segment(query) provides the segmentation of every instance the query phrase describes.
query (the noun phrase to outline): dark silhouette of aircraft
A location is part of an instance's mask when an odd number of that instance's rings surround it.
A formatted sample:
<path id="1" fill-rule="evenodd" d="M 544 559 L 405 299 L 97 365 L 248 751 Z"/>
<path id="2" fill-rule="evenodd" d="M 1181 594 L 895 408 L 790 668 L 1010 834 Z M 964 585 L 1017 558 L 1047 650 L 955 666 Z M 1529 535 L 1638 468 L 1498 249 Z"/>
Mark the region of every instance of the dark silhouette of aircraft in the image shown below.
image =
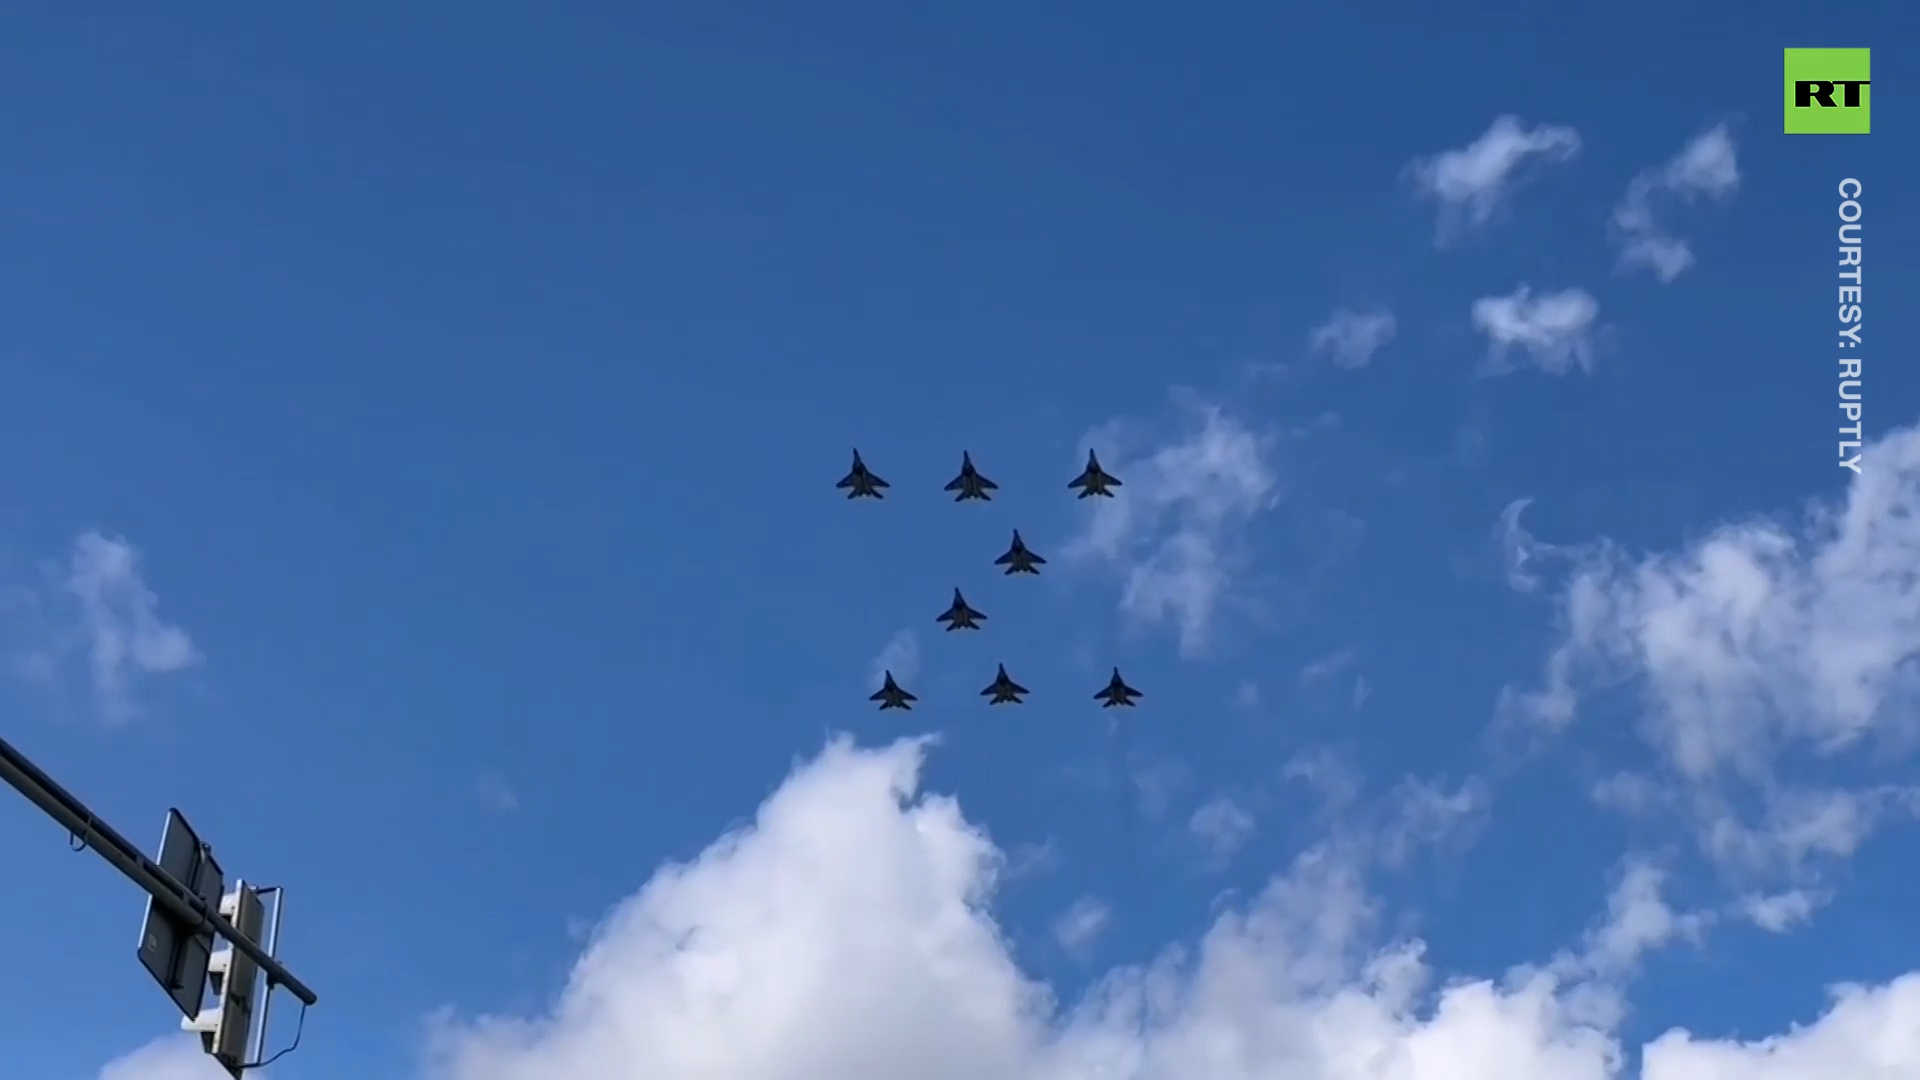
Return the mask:
<path id="1" fill-rule="evenodd" d="M 981 695 L 990 697 L 989 704 L 1024 703 L 1020 695 L 1029 693 L 1028 689 L 1019 685 L 1010 678 L 1005 669 L 1004 664 L 1000 664 L 995 680 L 981 691 Z"/>
<path id="2" fill-rule="evenodd" d="M 1012 575 L 1018 573 L 1039 574 L 1038 566 L 1045 564 L 1047 560 L 1029 550 L 1025 545 L 1018 530 L 1014 530 L 1010 549 L 994 561 L 994 565 L 1006 567 L 1005 574 Z"/>
<path id="3" fill-rule="evenodd" d="M 885 672 L 883 685 L 880 690 L 870 696 L 869 700 L 880 702 L 880 710 L 897 709 L 910 712 L 912 708 L 911 702 L 918 701 L 917 697 L 899 686 L 889 670 Z"/>
<path id="4" fill-rule="evenodd" d="M 1080 489 L 1077 497 L 1083 499 L 1093 496 L 1114 497 L 1111 487 L 1123 486 L 1121 481 L 1104 470 L 1099 463 L 1096 454 L 1090 448 L 1087 465 L 1082 473 L 1068 484 L 1069 489 Z"/>
<path id="5" fill-rule="evenodd" d="M 851 471 L 835 485 L 837 489 L 848 489 L 847 499 L 864 497 L 878 499 L 885 498 L 880 490 L 891 486 L 886 481 L 870 471 L 865 465 L 857 449 L 854 449 Z"/>
<path id="6" fill-rule="evenodd" d="M 953 595 L 953 600 L 949 609 L 936 617 L 936 621 L 946 624 L 945 629 L 950 632 L 961 629 L 980 629 L 979 621 L 988 618 L 984 613 L 970 607 L 964 599 L 960 590 L 956 588 Z"/>
<path id="7" fill-rule="evenodd" d="M 989 492 L 998 489 L 997 484 L 978 472 L 971 460 L 970 453 L 963 452 L 963 463 L 960 473 L 943 490 L 950 492 L 958 492 L 955 498 L 955 502 L 973 499 L 986 501 L 991 499 Z"/>
<path id="8" fill-rule="evenodd" d="M 1112 678 L 1105 688 L 1094 695 L 1094 699 L 1103 701 L 1103 709 L 1118 706 L 1135 707 L 1135 700 L 1144 694 L 1126 685 L 1117 667 L 1113 671 Z"/>

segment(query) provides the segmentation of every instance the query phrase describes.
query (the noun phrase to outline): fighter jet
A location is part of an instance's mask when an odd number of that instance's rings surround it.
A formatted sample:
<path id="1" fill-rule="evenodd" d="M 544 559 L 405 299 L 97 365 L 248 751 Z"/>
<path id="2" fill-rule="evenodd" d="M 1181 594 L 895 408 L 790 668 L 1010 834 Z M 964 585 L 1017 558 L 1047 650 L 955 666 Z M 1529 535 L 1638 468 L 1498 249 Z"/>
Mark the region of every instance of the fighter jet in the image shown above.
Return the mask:
<path id="1" fill-rule="evenodd" d="M 854 449 L 851 471 L 836 484 L 836 488 L 848 490 L 847 499 L 853 499 L 863 497 L 878 499 L 885 498 L 880 490 L 890 487 L 887 481 L 870 471 L 865 465 L 857 449 Z"/>
<path id="2" fill-rule="evenodd" d="M 1005 575 L 1012 575 L 1018 573 L 1039 574 L 1038 566 L 1045 564 L 1047 560 L 1029 550 L 1025 545 L 1018 530 L 1014 530 L 1010 550 L 994 561 L 994 566 L 1006 566 Z"/>
<path id="3" fill-rule="evenodd" d="M 1140 692 L 1126 685 L 1117 667 L 1115 667 L 1109 683 L 1104 689 L 1094 695 L 1094 699 L 1103 701 L 1103 709 L 1118 706 L 1135 707 L 1135 699 L 1144 696 Z"/>
<path id="4" fill-rule="evenodd" d="M 1030 692 L 1012 680 L 1007 673 L 1003 663 L 998 668 L 996 679 L 979 693 L 990 698 L 989 703 L 994 705 L 1006 703 L 1020 704 L 1024 702 L 1021 696 Z"/>
<path id="5" fill-rule="evenodd" d="M 956 588 L 953 595 L 953 600 L 949 609 L 936 617 L 936 621 L 946 624 L 945 629 L 950 632 L 961 629 L 980 629 L 979 621 L 988 618 L 984 613 L 971 608 L 964 599 L 960 590 Z"/>
<path id="6" fill-rule="evenodd" d="M 1123 486 L 1119 479 L 1104 471 L 1098 461 L 1095 453 L 1090 448 L 1087 466 L 1082 473 L 1068 484 L 1069 489 L 1080 489 L 1077 498 L 1083 499 L 1093 496 L 1114 497 L 1111 487 Z"/>
<path id="7" fill-rule="evenodd" d="M 998 485 L 977 471 L 970 457 L 970 453 L 963 452 L 963 462 L 960 474 L 945 486 L 944 491 L 959 493 L 955 496 L 955 502 L 973 499 L 985 501 L 992 499 L 988 492 L 998 489 Z"/>
<path id="8" fill-rule="evenodd" d="M 883 686 L 868 699 L 880 703 L 880 711 L 895 709 L 911 711 L 912 707 L 910 703 L 918 700 L 916 696 L 899 686 L 889 670 L 885 672 Z"/>

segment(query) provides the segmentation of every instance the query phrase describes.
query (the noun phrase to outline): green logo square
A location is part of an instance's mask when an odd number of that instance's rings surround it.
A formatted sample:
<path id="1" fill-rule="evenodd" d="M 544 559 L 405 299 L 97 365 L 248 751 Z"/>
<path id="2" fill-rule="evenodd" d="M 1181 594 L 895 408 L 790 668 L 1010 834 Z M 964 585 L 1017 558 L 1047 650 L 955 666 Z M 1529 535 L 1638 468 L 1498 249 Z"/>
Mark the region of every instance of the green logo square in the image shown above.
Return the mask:
<path id="1" fill-rule="evenodd" d="M 1788 134 L 1869 134 L 1869 49 L 1801 49 L 1785 48 L 1784 131 Z"/>

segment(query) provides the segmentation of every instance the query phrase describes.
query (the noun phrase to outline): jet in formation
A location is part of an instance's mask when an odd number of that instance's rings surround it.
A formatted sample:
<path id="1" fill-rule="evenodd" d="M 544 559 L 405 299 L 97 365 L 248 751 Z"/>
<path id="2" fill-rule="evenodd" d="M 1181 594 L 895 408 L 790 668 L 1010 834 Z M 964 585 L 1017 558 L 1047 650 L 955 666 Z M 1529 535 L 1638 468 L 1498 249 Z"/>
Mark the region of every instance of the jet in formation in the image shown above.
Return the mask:
<path id="1" fill-rule="evenodd" d="M 1009 575 L 1024 573 L 1037 575 L 1039 571 L 1037 567 L 1045 564 L 1047 560 L 1029 550 L 1024 543 L 1019 532 L 1015 529 L 1009 550 L 994 561 L 994 565 L 1006 567 L 1004 574 Z"/>
<path id="2" fill-rule="evenodd" d="M 868 699 L 880 703 L 880 711 L 895 709 L 911 711 L 912 707 L 911 703 L 918 700 L 916 696 L 899 686 L 889 670 L 885 672 L 883 686 Z"/>
<path id="3" fill-rule="evenodd" d="M 1107 686 L 1093 696 L 1103 702 L 1102 708 L 1109 708 L 1117 706 L 1134 707 L 1136 703 L 1134 699 L 1141 698 L 1143 694 L 1127 685 L 1116 667 Z"/>
<path id="4" fill-rule="evenodd" d="M 857 449 L 854 449 L 851 471 L 836 484 L 836 488 L 848 491 L 847 498 L 852 499 L 863 497 L 878 499 L 885 498 L 881 490 L 889 487 L 889 483 L 869 470 L 864 463 Z"/>
<path id="5" fill-rule="evenodd" d="M 995 680 L 980 692 L 982 696 L 990 697 L 989 704 L 1023 703 L 1022 695 L 1029 694 L 1029 690 L 1013 681 L 1006 671 L 1003 663 L 998 668 Z"/>
<path id="6" fill-rule="evenodd" d="M 1083 499 L 1093 496 L 1114 497 L 1111 487 L 1123 486 L 1121 481 L 1104 470 L 1101 466 L 1094 451 L 1090 450 L 1087 464 L 1082 473 L 1068 484 L 1069 489 L 1079 489 L 1077 498 Z"/>
<path id="7" fill-rule="evenodd" d="M 960 590 L 955 588 L 951 607 L 936 618 L 936 622 L 945 624 L 945 629 L 949 632 L 962 629 L 980 629 L 979 621 L 988 618 L 984 613 L 970 607 L 965 600 Z"/>
<path id="8" fill-rule="evenodd" d="M 963 452 L 963 461 L 960 473 L 944 487 L 944 491 L 956 492 L 955 501 L 978 500 L 987 501 L 991 499 L 990 492 L 998 489 L 998 485 L 979 472 L 971 461 L 970 453 Z"/>

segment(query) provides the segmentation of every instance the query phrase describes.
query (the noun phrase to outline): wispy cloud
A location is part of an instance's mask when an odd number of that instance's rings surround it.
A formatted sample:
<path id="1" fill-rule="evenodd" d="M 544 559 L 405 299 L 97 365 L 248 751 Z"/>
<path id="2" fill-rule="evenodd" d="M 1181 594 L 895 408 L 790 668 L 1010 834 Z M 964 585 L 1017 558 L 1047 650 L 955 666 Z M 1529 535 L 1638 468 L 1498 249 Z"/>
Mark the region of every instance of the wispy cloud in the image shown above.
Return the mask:
<path id="1" fill-rule="evenodd" d="M 1669 877 L 1663 869 L 1643 860 L 1630 860 L 1608 899 L 1606 919 L 1588 935 L 1583 958 L 1586 967 L 1604 975 L 1620 975 L 1630 970 L 1647 952 L 1677 940 L 1697 942 L 1716 917 L 1712 911 L 1678 911 L 1667 902 L 1664 893 Z"/>
<path id="2" fill-rule="evenodd" d="M 1298 682 L 1303 686 L 1315 684 L 1341 672 L 1351 666 L 1355 658 L 1355 653 L 1350 649 L 1343 649 L 1310 662 L 1302 667 L 1298 675 Z"/>
<path id="3" fill-rule="evenodd" d="M 1250 680 L 1242 680 L 1236 687 L 1232 701 L 1233 705 L 1237 708 L 1249 709 L 1256 708 L 1261 704 L 1262 698 L 1258 685 Z"/>
<path id="4" fill-rule="evenodd" d="M 1223 865 L 1251 839 L 1258 824 L 1251 812 L 1230 797 L 1218 796 L 1196 809 L 1189 821 L 1189 830 L 1201 843 L 1210 861 L 1217 866 Z"/>
<path id="5" fill-rule="evenodd" d="M 1606 542 L 1577 547 L 1555 596 L 1560 635 L 1535 690 L 1510 696 L 1510 716 L 1555 731 L 1577 721 L 1586 696 L 1625 683 L 1641 692 L 1639 730 L 1660 761 L 1662 772 L 1608 785 L 1606 800 L 1622 807 L 1693 814 L 1708 850 L 1729 864 L 1792 867 L 1812 855 L 1848 855 L 1878 820 L 1915 811 L 1920 795 L 1897 769 L 1877 781 L 1870 769 L 1852 786 L 1835 787 L 1831 776 L 1810 766 L 1857 748 L 1876 747 L 1881 767 L 1909 762 L 1920 731 L 1920 575 L 1920 429 L 1898 429 L 1866 448 L 1874 467 L 1854 479 L 1843 504 L 1811 503 L 1798 523 L 1774 515 L 1725 525 L 1676 550 L 1636 557 Z"/>
<path id="6" fill-rule="evenodd" d="M 1508 295 L 1477 299 L 1472 306 L 1472 324 L 1490 339 L 1491 351 L 1479 370 L 1482 375 L 1496 375 L 1515 370 L 1511 361 L 1516 353 L 1525 356 L 1540 371 L 1554 375 L 1566 374 L 1574 369 L 1591 370 L 1593 359 L 1592 331 L 1599 311 L 1597 300 L 1580 289 L 1568 289 L 1536 297 L 1524 284 Z"/>
<path id="7" fill-rule="evenodd" d="M 918 636 L 912 629 L 901 629 L 892 636 L 871 662 L 869 669 L 869 682 L 878 687 L 886 672 L 891 671 L 897 681 L 904 684 L 914 679 L 919 672 L 920 652 Z"/>
<path id="8" fill-rule="evenodd" d="M 53 680 L 65 661 L 77 653 L 85 657 L 91 688 L 102 717 L 117 724 L 140 712 L 135 687 L 144 677 L 179 672 L 203 660 L 186 631 L 159 618 L 157 596 L 141 577 L 139 553 L 129 542 L 90 531 L 78 537 L 63 568 L 51 570 L 45 589 L 13 588 L 0 597 L 0 614 L 5 616 L 12 641 L 7 650 L 7 665 L 14 674 L 40 683 Z"/>
<path id="9" fill-rule="evenodd" d="M 1666 163 L 1636 175 L 1610 222 L 1610 236 L 1618 249 L 1618 266 L 1623 270 L 1648 269 L 1663 283 L 1673 281 L 1693 263 L 1694 255 L 1689 244 L 1665 230 L 1656 218 L 1656 207 L 1663 203 L 1690 203 L 1702 199 L 1721 200 L 1732 196 L 1740 182 L 1734 140 L 1724 124 L 1700 134 Z"/>
<path id="10" fill-rule="evenodd" d="M 1829 897 L 1821 893 L 1804 889 L 1794 889 L 1774 894 L 1756 894 L 1743 897 L 1734 907 L 1735 913 L 1760 928 L 1772 933 L 1784 933 L 1797 926 L 1810 921 L 1816 909 L 1823 905 Z"/>
<path id="11" fill-rule="evenodd" d="M 1113 908 L 1104 901 L 1094 897 L 1083 897 L 1077 901 L 1054 922 L 1055 939 L 1068 954 L 1084 959 L 1095 940 L 1110 926 Z"/>
<path id="12" fill-rule="evenodd" d="M 1341 310 L 1334 312 L 1328 322 L 1312 331 L 1309 337 L 1309 348 L 1316 353 L 1329 356 L 1337 367 L 1352 370 L 1366 367 L 1376 353 L 1392 340 L 1396 332 L 1396 319 L 1390 311 L 1377 308 L 1363 311 Z"/>
<path id="13" fill-rule="evenodd" d="M 1421 193 L 1439 203 L 1440 211 L 1435 242 L 1443 247 L 1465 232 L 1482 227 L 1493 221 L 1511 194 L 1537 166 L 1571 160 L 1581 149 L 1580 135 L 1570 126 L 1545 124 L 1529 129 L 1517 116 L 1507 115 L 1497 118 L 1485 133 L 1467 146 L 1413 161 L 1407 169 Z"/>
<path id="14" fill-rule="evenodd" d="M 1170 622 L 1178 629 L 1180 653 L 1191 658 L 1206 651 L 1220 602 L 1243 565 L 1244 529 L 1252 519 L 1277 504 L 1278 478 L 1269 457 L 1274 442 L 1232 419 L 1219 407 L 1187 400 L 1185 410 L 1192 425 L 1184 435 L 1142 454 L 1129 455 L 1109 445 L 1098 448 L 1125 482 L 1114 500 L 1099 500 L 1085 532 L 1067 547 L 1071 557 L 1100 560 L 1119 569 L 1125 578 L 1120 603 L 1122 611 L 1139 624 Z M 1112 440 L 1119 430 L 1111 427 L 1086 441 Z"/>

